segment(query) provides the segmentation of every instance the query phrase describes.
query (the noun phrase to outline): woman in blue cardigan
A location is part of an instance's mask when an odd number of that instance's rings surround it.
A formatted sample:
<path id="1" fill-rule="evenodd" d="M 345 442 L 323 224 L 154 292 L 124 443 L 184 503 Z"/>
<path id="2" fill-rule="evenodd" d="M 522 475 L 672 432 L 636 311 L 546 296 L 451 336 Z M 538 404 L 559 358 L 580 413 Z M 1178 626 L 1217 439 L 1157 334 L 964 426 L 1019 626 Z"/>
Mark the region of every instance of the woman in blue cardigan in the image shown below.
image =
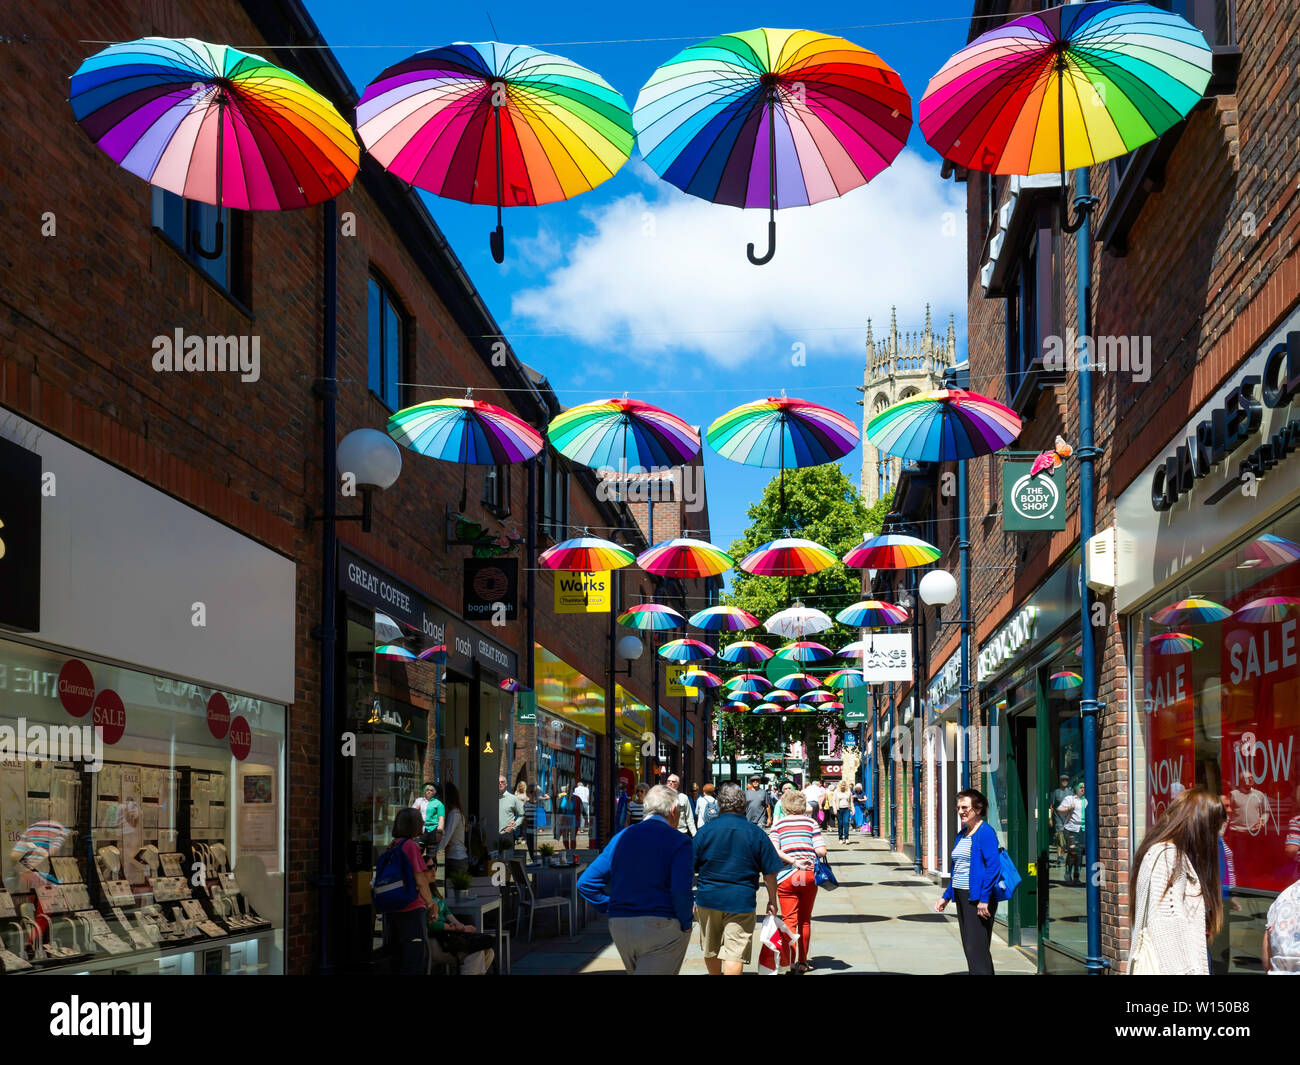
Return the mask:
<path id="1" fill-rule="evenodd" d="M 966 789 L 957 794 L 957 808 L 962 826 L 952 853 L 950 881 L 942 897 L 934 906 L 935 912 L 943 912 L 949 901 L 955 899 L 961 939 L 970 975 L 994 975 L 990 949 L 996 903 L 994 886 L 1000 872 L 998 839 L 995 830 L 983 820 L 988 806 L 986 797 L 976 789 Z"/>

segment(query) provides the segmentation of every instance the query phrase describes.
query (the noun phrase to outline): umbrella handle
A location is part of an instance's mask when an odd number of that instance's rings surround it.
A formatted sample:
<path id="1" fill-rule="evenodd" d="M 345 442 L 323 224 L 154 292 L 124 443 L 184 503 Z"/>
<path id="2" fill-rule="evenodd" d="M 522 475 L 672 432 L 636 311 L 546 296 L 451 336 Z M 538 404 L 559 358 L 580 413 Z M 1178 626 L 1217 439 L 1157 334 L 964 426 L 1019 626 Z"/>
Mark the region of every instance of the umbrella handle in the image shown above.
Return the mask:
<path id="1" fill-rule="evenodd" d="M 755 265 L 763 265 L 770 261 L 774 256 L 776 241 L 776 224 L 774 219 L 770 219 L 768 225 L 768 247 L 766 253 L 761 257 L 755 257 L 755 244 L 751 242 L 747 246 L 747 253 L 749 261 Z"/>
<path id="2" fill-rule="evenodd" d="M 191 241 L 194 252 L 199 256 L 210 261 L 220 259 L 224 252 L 224 225 L 222 221 L 218 220 L 215 227 L 215 248 L 210 251 L 203 247 L 200 233 L 196 228 L 191 235 Z"/>
<path id="3" fill-rule="evenodd" d="M 217 260 L 222 256 L 224 249 L 224 225 L 221 219 L 221 213 L 223 201 L 224 139 L 224 124 L 225 96 L 224 90 L 219 90 L 217 106 L 218 114 L 217 147 L 217 181 L 216 196 L 217 220 L 215 228 L 216 247 L 210 252 L 203 247 L 200 234 L 197 229 L 191 234 L 191 241 L 196 254 L 209 261 Z"/>
<path id="4" fill-rule="evenodd" d="M 499 223 L 495 230 L 490 233 L 490 245 L 492 257 L 496 263 L 501 264 L 504 260 L 504 232 L 502 227 Z"/>

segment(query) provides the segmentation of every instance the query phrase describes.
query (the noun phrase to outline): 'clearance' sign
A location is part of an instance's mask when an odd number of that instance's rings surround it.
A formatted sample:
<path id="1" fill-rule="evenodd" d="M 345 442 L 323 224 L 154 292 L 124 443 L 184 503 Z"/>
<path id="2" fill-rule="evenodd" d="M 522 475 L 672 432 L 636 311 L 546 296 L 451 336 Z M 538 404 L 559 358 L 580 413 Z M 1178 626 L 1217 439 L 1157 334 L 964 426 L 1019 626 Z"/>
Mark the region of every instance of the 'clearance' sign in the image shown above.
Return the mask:
<path id="1" fill-rule="evenodd" d="M 608 613 L 610 609 L 611 597 L 610 591 L 611 571 L 601 571 L 588 573 L 558 571 L 555 576 L 554 593 L 554 614 Z"/>

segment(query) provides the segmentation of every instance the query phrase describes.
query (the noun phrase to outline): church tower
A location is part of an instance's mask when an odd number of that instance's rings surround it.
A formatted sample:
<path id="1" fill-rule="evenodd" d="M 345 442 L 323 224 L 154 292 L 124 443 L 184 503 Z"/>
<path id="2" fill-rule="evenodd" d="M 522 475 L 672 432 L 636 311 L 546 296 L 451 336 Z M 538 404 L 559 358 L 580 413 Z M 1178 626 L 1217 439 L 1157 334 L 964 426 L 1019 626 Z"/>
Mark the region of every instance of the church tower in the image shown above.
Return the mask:
<path id="1" fill-rule="evenodd" d="M 881 455 L 867 439 L 865 429 L 871 418 L 893 404 L 913 394 L 942 388 L 943 372 L 957 363 L 954 317 L 950 315 L 945 338 L 935 334 L 932 328 L 930 304 L 926 304 L 924 331 L 899 334 L 896 317 L 896 308 L 892 307 L 889 335 L 878 342 L 874 338 L 870 318 L 867 327 L 864 384 L 857 387 L 864 397 L 857 402 L 864 406 L 863 425 L 863 461 L 861 483 L 863 497 L 868 506 L 872 506 L 895 486 L 902 464 L 902 459 Z"/>

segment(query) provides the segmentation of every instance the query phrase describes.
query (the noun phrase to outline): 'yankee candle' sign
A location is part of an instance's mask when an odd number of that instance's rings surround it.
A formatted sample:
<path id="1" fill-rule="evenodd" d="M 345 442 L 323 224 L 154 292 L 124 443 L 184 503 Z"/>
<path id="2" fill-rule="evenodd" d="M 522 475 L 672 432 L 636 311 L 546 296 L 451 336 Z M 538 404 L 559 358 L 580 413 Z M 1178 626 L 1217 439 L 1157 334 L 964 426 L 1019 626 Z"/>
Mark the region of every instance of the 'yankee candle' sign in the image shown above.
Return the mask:
<path id="1" fill-rule="evenodd" d="M 554 593 L 554 613 L 559 614 L 606 613 L 610 610 L 611 571 L 606 571 L 592 572 L 557 572 L 555 576 Z"/>

